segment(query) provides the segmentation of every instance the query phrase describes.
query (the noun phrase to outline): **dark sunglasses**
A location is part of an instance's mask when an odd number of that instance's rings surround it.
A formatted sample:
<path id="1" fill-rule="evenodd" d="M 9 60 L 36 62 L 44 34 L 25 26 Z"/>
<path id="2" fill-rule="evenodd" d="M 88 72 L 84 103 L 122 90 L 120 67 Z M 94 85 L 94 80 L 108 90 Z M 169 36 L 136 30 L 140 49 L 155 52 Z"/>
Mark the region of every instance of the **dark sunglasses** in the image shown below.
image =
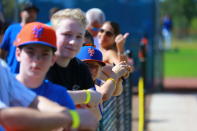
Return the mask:
<path id="1" fill-rule="evenodd" d="M 113 35 L 113 33 L 109 31 L 103 30 L 105 29 L 100 29 L 99 32 L 101 33 L 105 33 L 107 35 L 105 36 L 112 37 Z"/>

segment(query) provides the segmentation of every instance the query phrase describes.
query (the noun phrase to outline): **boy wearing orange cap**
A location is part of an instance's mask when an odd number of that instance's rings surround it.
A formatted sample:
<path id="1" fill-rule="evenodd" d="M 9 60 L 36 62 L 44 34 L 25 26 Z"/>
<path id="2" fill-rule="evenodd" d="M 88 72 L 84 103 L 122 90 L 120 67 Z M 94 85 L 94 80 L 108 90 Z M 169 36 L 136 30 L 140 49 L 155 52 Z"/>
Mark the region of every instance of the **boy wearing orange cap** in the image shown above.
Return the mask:
<path id="1" fill-rule="evenodd" d="M 19 71 L 19 68 L 20 64 L 16 59 L 15 55 L 16 47 L 14 46 L 14 42 L 17 36 L 17 35 L 25 24 L 36 21 L 37 15 L 39 11 L 39 9 L 34 5 L 30 3 L 26 3 L 28 4 L 25 4 L 20 13 L 21 22 L 20 23 L 16 23 L 11 25 L 6 29 L 2 42 L 2 44 L 0 44 L 0 57 L 4 59 L 5 59 L 8 64 L 10 68 L 11 72 L 16 73 L 20 72 Z"/>
<path id="2" fill-rule="evenodd" d="M 72 110 L 68 110 L 68 108 L 74 109 L 75 108 L 71 100 L 64 87 L 54 84 L 48 81 L 44 81 L 45 75 L 49 68 L 54 63 L 55 59 L 54 52 L 56 48 L 56 36 L 54 30 L 50 27 L 38 22 L 34 22 L 24 26 L 21 31 L 17 37 L 15 44 L 17 48 L 16 53 L 17 58 L 21 63 L 20 72 L 17 76 L 17 78 L 20 82 L 19 82 L 13 78 L 12 74 L 4 66 L 0 58 L 0 121 L 0 125 L 3 125 L 6 129 L 11 130 L 22 130 L 35 131 L 52 130 L 61 127 L 69 131 L 71 127 L 75 129 L 84 130 L 88 130 L 92 131 L 95 130 L 97 122 L 95 118 L 91 113 L 86 110 L 82 109 Z M 40 95 L 37 95 L 26 88 L 20 83 L 21 81 L 25 85 L 33 90 Z M 41 96 L 45 96 L 58 103 L 52 102 Z M 11 107 L 14 106 L 18 106 L 31 107 L 29 108 Z M 88 117 L 89 121 L 85 121 L 86 117 Z M 66 106 L 60 106 L 56 103 Z M 36 111 L 36 109 L 40 111 Z"/>
<path id="3" fill-rule="evenodd" d="M 73 102 L 71 98 L 67 92 L 66 88 L 63 87 L 59 85 L 54 84 L 48 80 L 44 80 L 46 74 L 50 67 L 54 64 L 55 60 L 55 56 L 54 53 L 56 49 L 56 38 L 55 31 L 50 27 L 45 25 L 45 24 L 37 22 L 31 22 L 33 23 L 26 24 L 22 29 L 20 33 L 19 33 L 15 42 L 16 48 L 17 46 L 16 53 L 16 57 L 19 62 L 20 62 L 20 67 L 19 74 L 17 74 L 16 78 L 25 85 L 39 95 L 44 96 L 55 102 L 59 103 L 61 105 L 71 109 L 75 109 L 74 103 Z"/>
<path id="4" fill-rule="evenodd" d="M 97 121 L 89 111 L 83 109 L 77 109 L 77 112 L 68 110 L 64 107 L 60 106 L 56 103 L 49 100 L 41 96 L 39 96 L 32 92 L 19 82 L 18 82 L 10 71 L 7 65 L 0 58 L 0 115 L 0 130 L 5 130 L 1 128 L 2 125 L 6 130 L 15 131 L 13 130 L 39 131 L 45 131 L 52 130 L 57 128 L 62 127 L 66 130 L 70 130 L 71 126 L 80 130 L 86 130 L 91 131 L 95 130 L 97 125 Z M 87 117 L 89 121 L 85 121 Z M 80 116 L 77 118 L 77 114 Z"/>

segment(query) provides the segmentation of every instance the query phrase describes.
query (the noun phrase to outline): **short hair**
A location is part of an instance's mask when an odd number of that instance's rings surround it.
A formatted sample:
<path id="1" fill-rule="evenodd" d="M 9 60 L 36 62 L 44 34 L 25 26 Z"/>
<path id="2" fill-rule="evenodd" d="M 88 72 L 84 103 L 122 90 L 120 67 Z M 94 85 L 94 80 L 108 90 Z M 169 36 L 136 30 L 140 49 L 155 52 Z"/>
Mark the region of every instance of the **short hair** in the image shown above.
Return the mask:
<path id="1" fill-rule="evenodd" d="M 37 14 L 39 11 L 39 10 L 36 6 L 31 3 L 27 3 L 23 5 L 21 11 L 25 11 L 34 10 Z"/>
<path id="2" fill-rule="evenodd" d="M 86 17 L 88 22 L 88 24 L 90 24 L 96 21 L 100 24 L 102 25 L 104 23 L 105 19 L 105 15 L 103 11 L 101 9 L 97 8 L 93 8 L 89 9 L 86 13 Z"/>
<path id="3" fill-rule="evenodd" d="M 49 18 L 51 18 L 53 14 L 54 14 L 61 9 L 57 7 L 54 7 L 50 9 L 49 12 Z"/>
<path id="4" fill-rule="evenodd" d="M 87 24 L 87 20 L 86 19 L 85 14 L 81 9 L 75 8 L 77 9 L 63 9 L 58 11 L 53 15 L 51 19 L 52 25 L 54 28 L 57 28 L 59 23 L 60 23 L 60 21 L 68 18 L 73 19 L 79 22 L 81 26 L 85 29 Z"/>
<path id="5" fill-rule="evenodd" d="M 1 22 L 0 20 L 0 35 L 3 35 L 8 27 L 9 25 L 9 23 L 5 22 Z"/>

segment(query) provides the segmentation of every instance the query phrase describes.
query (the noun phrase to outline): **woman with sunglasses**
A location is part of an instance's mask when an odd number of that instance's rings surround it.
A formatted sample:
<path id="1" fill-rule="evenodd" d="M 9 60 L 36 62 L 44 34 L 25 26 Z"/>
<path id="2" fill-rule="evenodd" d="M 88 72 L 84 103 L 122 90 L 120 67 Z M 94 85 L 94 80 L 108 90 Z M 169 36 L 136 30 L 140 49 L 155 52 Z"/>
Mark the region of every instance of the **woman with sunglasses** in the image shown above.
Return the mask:
<path id="1" fill-rule="evenodd" d="M 120 29 L 118 24 L 114 22 L 108 21 L 104 23 L 100 29 L 97 36 L 98 36 L 98 40 L 100 45 L 100 49 L 103 54 L 104 62 L 111 64 L 117 64 L 121 61 L 127 61 L 126 56 L 123 60 L 122 58 L 124 51 L 124 45 L 127 38 L 129 34 L 130 33 L 120 34 Z"/>
<path id="2" fill-rule="evenodd" d="M 104 69 L 103 67 L 103 72 L 109 72 L 108 71 L 110 67 L 108 66 L 112 66 L 117 64 L 121 62 L 121 61 L 125 61 L 128 62 L 128 59 L 126 55 L 124 55 L 124 45 L 127 38 L 129 34 L 130 33 L 120 34 L 120 29 L 118 24 L 114 22 L 108 21 L 106 21 L 102 26 L 100 29 L 100 30 L 97 35 L 100 46 L 100 49 L 103 55 L 103 61 L 106 63 L 108 63 L 106 67 Z M 125 77 L 125 79 L 129 75 L 133 68 L 130 68 L 129 72 Z M 102 79 L 106 79 L 106 77 L 105 73 L 101 76 Z M 127 64 L 131 65 L 133 64 L 129 63 Z"/>

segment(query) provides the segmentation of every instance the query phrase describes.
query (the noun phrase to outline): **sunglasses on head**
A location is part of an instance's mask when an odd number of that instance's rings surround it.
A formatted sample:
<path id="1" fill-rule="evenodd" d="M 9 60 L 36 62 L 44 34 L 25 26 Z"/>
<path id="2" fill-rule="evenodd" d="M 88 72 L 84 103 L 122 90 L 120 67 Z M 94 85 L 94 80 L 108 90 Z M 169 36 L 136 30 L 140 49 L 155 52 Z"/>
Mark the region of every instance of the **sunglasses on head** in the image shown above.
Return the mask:
<path id="1" fill-rule="evenodd" d="M 99 32 L 101 33 L 105 33 L 107 35 L 105 36 L 112 37 L 113 35 L 113 33 L 109 31 L 103 30 L 105 29 L 100 29 Z"/>

